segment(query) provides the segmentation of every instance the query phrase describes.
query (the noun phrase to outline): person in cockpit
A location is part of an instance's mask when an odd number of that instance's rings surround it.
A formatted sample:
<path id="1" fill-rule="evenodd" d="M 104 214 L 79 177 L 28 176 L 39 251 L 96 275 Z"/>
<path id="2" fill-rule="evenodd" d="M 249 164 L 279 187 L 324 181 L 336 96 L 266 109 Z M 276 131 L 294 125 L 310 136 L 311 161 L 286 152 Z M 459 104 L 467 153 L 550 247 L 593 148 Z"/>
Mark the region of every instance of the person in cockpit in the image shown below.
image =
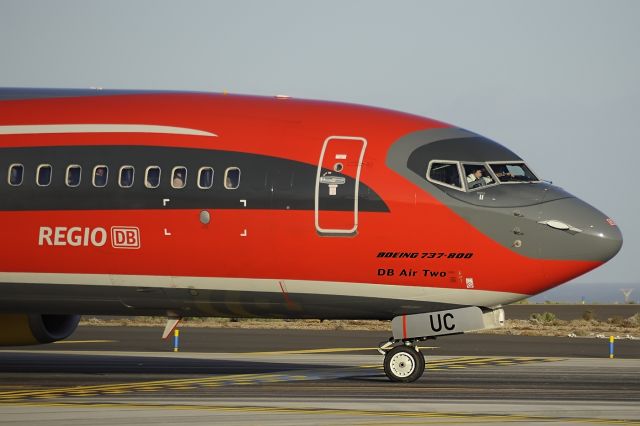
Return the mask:
<path id="1" fill-rule="evenodd" d="M 484 167 L 478 167 L 474 168 L 473 172 L 467 175 L 467 181 L 469 189 L 475 188 L 489 184 L 493 182 L 493 179 L 487 176 L 484 176 Z"/>
<path id="2" fill-rule="evenodd" d="M 501 181 L 503 180 L 507 181 L 512 179 L 515 176 L 508 170 L 507 165 L 503 164 L 492 164 L 491 166 L 493 170 L 496 175 Z"/>

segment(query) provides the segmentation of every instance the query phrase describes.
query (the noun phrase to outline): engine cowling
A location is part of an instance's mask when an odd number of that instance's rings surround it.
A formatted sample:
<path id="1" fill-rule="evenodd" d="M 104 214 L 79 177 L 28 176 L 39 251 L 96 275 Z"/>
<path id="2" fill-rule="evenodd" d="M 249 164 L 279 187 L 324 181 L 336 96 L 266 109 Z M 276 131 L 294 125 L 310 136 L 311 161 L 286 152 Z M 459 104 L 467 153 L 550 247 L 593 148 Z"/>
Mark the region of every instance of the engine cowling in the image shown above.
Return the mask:
<path id="1" fill-rule="evenodd" d="M 80 319 L 80 315 L 61 315 L 39 314 L 2 314 L 0 317 L 0 322 L 3 326 L 3 331 L 0 335 L 0 346 L 10 346 L 29 345 L 49 343 L 67 338 L 76 330 Z"/>

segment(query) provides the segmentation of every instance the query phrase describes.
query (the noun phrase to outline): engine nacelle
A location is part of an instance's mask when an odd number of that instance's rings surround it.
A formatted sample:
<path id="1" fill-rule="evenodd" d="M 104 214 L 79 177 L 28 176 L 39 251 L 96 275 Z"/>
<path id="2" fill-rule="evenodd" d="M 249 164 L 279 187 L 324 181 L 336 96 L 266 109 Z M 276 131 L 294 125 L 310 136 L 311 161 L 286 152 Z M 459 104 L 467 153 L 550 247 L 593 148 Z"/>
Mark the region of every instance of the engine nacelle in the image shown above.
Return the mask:
<path id="1" fill-rule="evenodd" d="M 0 334 L 0 346 L 9 346 L 28 345 L 49 343 L 67 338 L 76 330 L 80 319 L 80 315 L 59 315 L 37 314 L 0 314 L 0 322 L 3 330 Z"/>

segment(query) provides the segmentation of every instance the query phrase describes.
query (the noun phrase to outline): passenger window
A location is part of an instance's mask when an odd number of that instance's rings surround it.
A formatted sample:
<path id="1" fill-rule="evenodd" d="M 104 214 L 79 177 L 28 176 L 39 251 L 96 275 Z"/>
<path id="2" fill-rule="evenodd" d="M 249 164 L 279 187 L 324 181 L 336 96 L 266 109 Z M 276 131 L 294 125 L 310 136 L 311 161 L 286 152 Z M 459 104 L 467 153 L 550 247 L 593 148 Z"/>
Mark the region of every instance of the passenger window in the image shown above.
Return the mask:
<path id="1" fill-rule="evenodd" d="M 213 168 L 209 167 L 203 167 L 199 169 L 198 182 L 198 187 L 201 189 L 208 189 L 212 187 L 213 183 L 213 179 L 214 173 Z"/>
<path id="2" fill-rule="evenodd" d="M 42 187 L 50 185 L 52 177 L 52 165 L 41 165 L 37 167 L 36 178 L 37 185 Z"/>
<path id="3" fill-rule="evenodd" d="M 95 167 L 94 166 L 93 175 L 93 186 L 98 187 L 106 187 L 108 180 L 108 167 L 104 165 L 100 165 Z"/>
<path id="4" fill-rule="evenodd" d="M 226 169 L 225 174 L 224 185 L 226 189 L 238 189 L 240 182 L 240 169 L 236 167 L 231 167 Z"/>
<path id="5" fill-rule="evenodd" d="M 462 190 L 462 185 L 457 162 L 431 162 L 428 173 L 428 180 L 438 183 L 457 188 Z"/>
<path id="6" fill-rule="evenodd" d="M 131 188 L 133 184 L 134 180 L 134 167 L 129 165 L 120 167 L 119 178 L 119 186 L 123 188 Z"/>
<path id="7" fill-rule="evenodd" d="M 177 189 L 181 189 L 186 186 L 187 172 L 186 167 L 180 166 L 173 168 L 172 173 L 172 187 Z"/>
<path id="8" fill-rule="evenodd" d="M 67 187 L 75 187 L 79 186 L 81 179 L 81 166 L 77 165 L 71 165 L 67 167 L 65 179 Z"/>
<path id="9" fill-rule="evenodd" d="M 8 181 L 11 186 L 18 186 L 22 184 L 23 180 L 24 168 L 22 164 L 12 164 L 9 168 Z"/>
<path id="10" fill-rule="evenodd" d="M 489 185 L 492 185 L 496 183 L 484 164 L 463 164 L 468 189 L 474 189 Z"/>
<path id="11" fill-rule="evenodd" d="M 156 188 L 159 186 L 160 182 L 161 171 L 160 167 L 156 166 L 150 166 L 146 168 L 145 177 L 145 186 L 148 188 Z"/>

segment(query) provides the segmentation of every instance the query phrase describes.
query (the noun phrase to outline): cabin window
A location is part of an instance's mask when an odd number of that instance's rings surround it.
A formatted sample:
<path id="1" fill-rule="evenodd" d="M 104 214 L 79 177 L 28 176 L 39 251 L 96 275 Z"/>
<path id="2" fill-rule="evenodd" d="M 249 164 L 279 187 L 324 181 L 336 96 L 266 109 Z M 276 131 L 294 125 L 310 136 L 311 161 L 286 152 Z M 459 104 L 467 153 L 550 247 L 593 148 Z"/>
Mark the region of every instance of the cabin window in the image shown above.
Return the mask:
<path id="1" fill-rule="evenodd" d="M 12 186 L 18 186 L 22 184 L 23 180 L 24 168 L 22 164 L 12 164 L 9 168 L 8 179 L 8 183 Z"/>
<path id="2" fill-rule="evenodd" d="M 497 183 L 494 179 L 493 175 L 489 171 L 485 165 L 480 163 L 463 163 L 463 167 L 465 176 L 466 183 L 469 190 L 479 188 L 490 185 L 493 185 Z"/>
<path id="3" fill-rule="evenodd" d="M 150 166 L 146 168 L 145 177 L 145 186 L 148 188 L 156 188 L 159 186 L 160 182 L 161 170 L 159 166 Z"/>
<path id="4" fill-rule="evenodd" d="M 47 164 L 43 164 L 38 166 L 36 173 L 36 181 L 37 185 L 42 187 L 50 185 L 52 177 L 52 166 Z"/>
<path id="5" fill-rule="evenodd" d="M 224 185 L 226 189 L 238 189 L 240 182 L 240 169 L 237 167 L 231 167 L 226 169 L 225 174 Z"/>
<path id="6" fill-rule="evenodd" d="M 444 185 L 458 189 L 462 189 L 462 185 L 460 177 L 460 173 L 457 162 L 443 161 L 432 161 L 429 165 L 427 175 L 427 180 L 439 184 Z"/>
<path id="7" fill-rule="evenodd" d="M 81 179 L 81 166 L 77 165 L 69 165 L 66 170 L 65 182 L 68 187 L 76 187 L 80 185 Z"/>
<path id="8" fill-rule="evenodd" d="M 134 167 L 129 165 L 121 167 L 119 171 L 119 186 L 123 188 L 130 188 L 133 186 L 134 178 Z"/>
<path id="9" fill-rule="evenodd" d="M 104 165 L 99 165 L 94 167 L 93 174 L 93 186 L 98 187 L 106 187 L 108 180 L 108 167 Z"/>
<path id="10" fill-rule="evenodd" d="M 172 182 L 171 184 L 173 188 L 180 189 L 184 188 L 186 186 L 187 172 L 187 168 L 182 166 L 178 166 L 173 168 L 172 173 Z"/>
<path id="11" fill-rule="evenodd" d="M 489 164 L 492 170 L 500 182 L 531 182 L 539 180 L 534 173 L 530 170 L 526 164 L 522 163 L 510 162 L 512 163 L 491 163 Z"/>
<path id="12" fill-rule="evenodd" d="M 198 176 L 198 188 L 203 189 L 208 189 L 212 187 L 213 183 L 214 170 L 210 167 L 203 167 L 199 169 Z"/>

